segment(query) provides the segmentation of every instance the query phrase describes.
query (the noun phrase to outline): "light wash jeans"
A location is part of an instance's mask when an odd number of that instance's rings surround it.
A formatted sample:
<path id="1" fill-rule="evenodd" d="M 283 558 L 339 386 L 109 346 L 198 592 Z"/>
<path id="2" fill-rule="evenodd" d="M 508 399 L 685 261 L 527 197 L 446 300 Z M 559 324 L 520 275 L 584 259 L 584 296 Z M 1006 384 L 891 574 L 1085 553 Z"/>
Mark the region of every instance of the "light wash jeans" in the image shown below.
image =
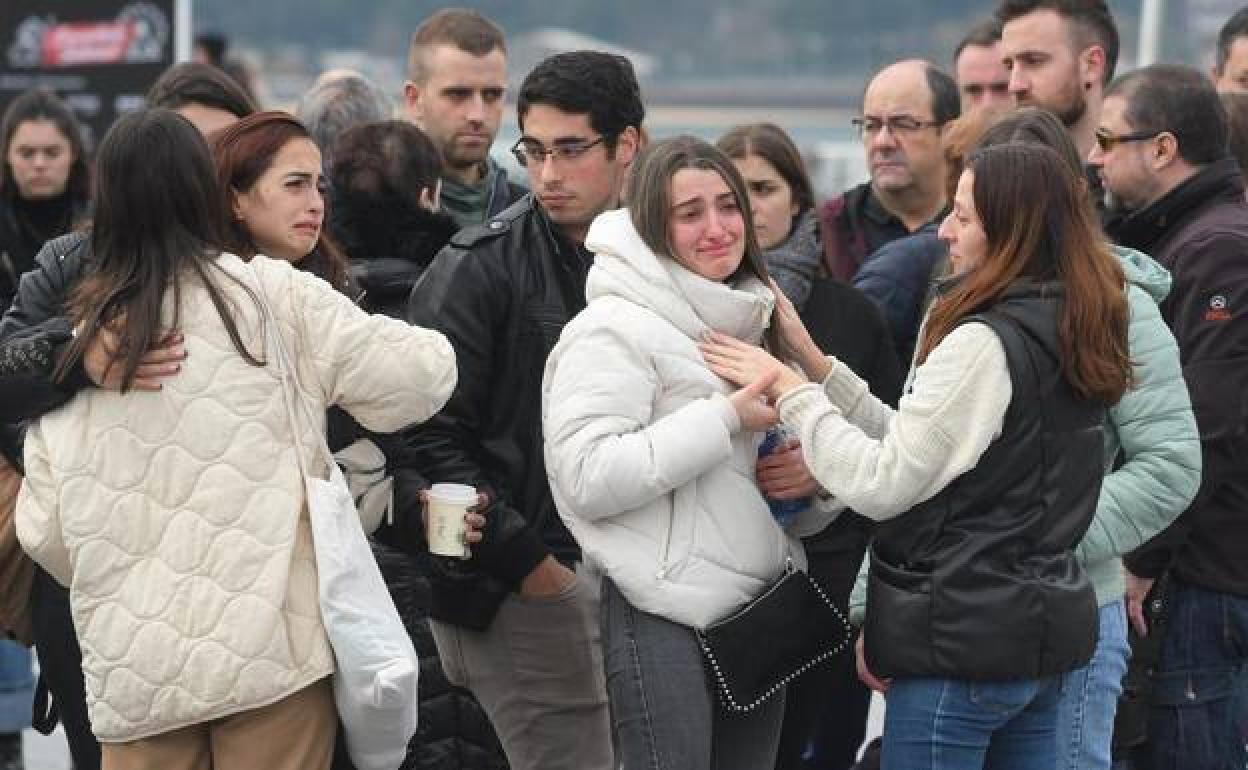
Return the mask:
<path id="1" fill-rule="evenodd" d="M 1087 665 L 1069 673 L 1058 707 L 1057 736 L 1058 770 L 1109 770 L 1113 765 L 1111 749 L 1116 709 L 1130 655 L 1124 602 L 1120 599 L 1099 608 L 1099 638 L 1093 657 Z"/>
<path id="2" fill-rule="evenodd" d="M 1053 770 L 1057 760 L 1056 728 L 1058 704 L 1066 675 L 995 683 L 933 678 L 897 678 L 887 692 L 882 752 L 882 770 Z"/>
<path id="3" fill-rule="evenodd" d="M 32 659 L 30 650 L 6 640 L 0 640 L 0 733 L 17 733 L 31 725 L 34 680 L 32 672 Z"/>
<path id="4" fill-rule="evenodd" d="M 607 688 L 617 751 L 624 770 L 769 770 L 774 766 L 785 704 L 783 691 L 767 700 L 756 710 L 743 715 L 726 713 L 717 703 L 707 677 L 699 644 L 692 629 L 635 609 L 608 578 L 603 580 L 602 615 Z"/>

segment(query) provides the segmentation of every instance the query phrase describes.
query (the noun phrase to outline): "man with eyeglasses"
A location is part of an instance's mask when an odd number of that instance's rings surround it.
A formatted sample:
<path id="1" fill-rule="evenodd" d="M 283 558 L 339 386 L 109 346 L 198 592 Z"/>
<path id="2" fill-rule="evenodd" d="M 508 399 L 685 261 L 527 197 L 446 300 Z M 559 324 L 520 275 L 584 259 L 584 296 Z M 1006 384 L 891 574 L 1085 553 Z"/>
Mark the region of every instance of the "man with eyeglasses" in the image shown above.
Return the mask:
<path id="1" fill-rule="evenodd" d="M 954 55 L 954 75 L 961 97 L 961 108 L 964 113 L 974 108 L 1007 108 L 1013 105 L 1014 99 L 1009 90 L 1009 73 L 1004 64 L 1001 46 L 1001 23 L 994 19 L 989 19 L 975 26 L 957 46 Z"/>
<path id="2" fill-rule="evenodd" d="M 489 498 L 485 536 L 468 560 L 433 558 L 431 617 L 435 640 L 449 680 L 472 691 L 488 714 L 514 770 L 613 770 L 613 753 L 599 634 L 598 583 L 582 568 L 579 548 L 556 512 L 544 467 L 540 407 L 544 364 L 565 323 L 585 306 L 585 281 L 593 259 L 582 243 L 591 222 L 600 212 L 620 206 L 620 191 L 639 147 L 644 110 L 633 68 L 625 57 L 583 50 L 552 56 L 538 65 L 523 82 L 516 102 L 521 138 L 512 149 L 527 172 L 532 193 L 481 226 L 461 230 L 435 259 L 409 297 L 409 320 L 443 332 L 456 348 L 459 376 L 456 390 L 442 413 L 407 434 L 408 463 L 432 481 L 470 484 Z M 419 534 L 419 520 L 400 523 Z"/>
<path id="3" fill-rule="evenodd" d="M 953 79 L 930 63 L 918 60 L 905 60 L 886 67 L 871 79 L 864 94 L 861 115 L 852 121 L 863 141 L 870 180 L 828 201 L 820 212 L 823 225 L 825 262 L 831 276 L 849 283 L 869 257 L 884 244 L 911 234 L 925 226 L 938 224 L 946 208 L 944 181 L 946 173 L 941 144 L 942 127 L 960 114 L 958 91 Z"/>
<path id="4" fill-rule="evenodd" d="M 409 77 L 404 86 L 404 106 L 408 118 L 428 135 L 442 155 L 444 170 L 440 204 L 460 227 L 481 223 L 506 208 L 525 194 L 525 190 L 509 181 L 506 172 L 488 155 L 501 122 L 506 82 L 506 47 L 503 31 L 492 21 L 473 9 L 448 8 L 431 15 L 414 32 L 409 49 Z"/>
<path id="5" fill-rule="evenodd" d="M 1202 479 L 1196 498 L 1174 524 L 1126 558 L 1128 615 L 1140 635 L 1148 631 L 1141 604 L 1156 579 L 1169 570 L 1168 623 L 1159 630 L 1160 660 L 1154 671 L 1146 755 L 1158 766 L 1209 767 L 1245 767 L 1245 751 L 1236 722 L 1236 707 L 1246 695 L 1242 671 L 1248 663 L 1248 533 L 1248 206 L 1238 163 L 1227 155 L 1228 120 L 1212 83 L 1201 72 L 1185 66 L 1155 65 L 1119 77 L 1108 89 L 1091 158 L 1121 211 L 1106 227 L 1119 244 L 1146 251 L 1171 272 L 1174 287 L 1160 308 L 1178 343 L 1183 370 L 1201 435 Z"/>

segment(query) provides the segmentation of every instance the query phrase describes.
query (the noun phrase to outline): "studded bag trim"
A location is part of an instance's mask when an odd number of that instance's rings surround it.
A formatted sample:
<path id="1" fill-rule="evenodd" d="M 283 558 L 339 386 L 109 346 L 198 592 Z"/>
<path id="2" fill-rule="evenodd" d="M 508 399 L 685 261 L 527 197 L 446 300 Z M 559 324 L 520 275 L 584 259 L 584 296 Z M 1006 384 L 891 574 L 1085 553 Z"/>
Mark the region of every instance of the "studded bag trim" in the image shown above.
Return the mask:
<path id="1" fill-rule="evenodd" d="M 805 572 L 795 568 L 790 559 L 783 575 L 762 594 L 733 615 L 698 632 L 697 637 L 721 705 L 727 711 L 741 713 L 750 712 L 778 693 L 787 685 L 814 668 L 828 662 L 848 648 L 852 637 L 852 630 L 844 612 L 833 603 L 821 586 Z"/>

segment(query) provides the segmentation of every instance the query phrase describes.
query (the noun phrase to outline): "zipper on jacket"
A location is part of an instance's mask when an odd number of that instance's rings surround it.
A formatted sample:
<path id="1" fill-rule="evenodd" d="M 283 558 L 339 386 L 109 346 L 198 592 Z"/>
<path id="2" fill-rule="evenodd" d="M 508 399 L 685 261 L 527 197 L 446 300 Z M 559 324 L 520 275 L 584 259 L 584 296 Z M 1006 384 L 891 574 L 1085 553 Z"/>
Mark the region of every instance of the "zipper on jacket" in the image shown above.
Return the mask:
<path id="1" fill-rule="evenodd" d="M 669 514 L 669 525 L 667 529 L 660 561 L 660 564 L 655 576 L 656 580 L 665 580 L 669 570 L 670 566 L 668 562 L 670 553 L 670 548 L 674 523 L 674 505 L 672 510 Z"/>

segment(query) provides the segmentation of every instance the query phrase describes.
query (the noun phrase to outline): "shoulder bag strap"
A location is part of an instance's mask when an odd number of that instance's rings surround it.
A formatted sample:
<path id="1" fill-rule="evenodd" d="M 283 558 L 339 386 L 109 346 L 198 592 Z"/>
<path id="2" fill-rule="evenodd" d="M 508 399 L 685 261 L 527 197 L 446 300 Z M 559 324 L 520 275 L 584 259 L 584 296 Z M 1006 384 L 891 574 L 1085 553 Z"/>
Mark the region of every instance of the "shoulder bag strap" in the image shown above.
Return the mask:
<path id="1" fill-rule="evenodd" d="M 266 342 L 266 348 L 274 353 L 276 366 L 282 385 L 283 400 L 292 432 L 296 457 L 305 482 L 315 477 L 310 473 L 305 461 L 300 440 L 300 423 L 296 416 L 294 402 L 299 403 L 309 424 L 313 426 L 317 424 L 303 396 L 293 358 L 285 344 L 277 319 L 253 265 L 249 263 L 247 267 L 254 279 L 254 289 L 262 311 Z M 317 430 L 318 442 L 323 458 L 331 470 L 336 466 L 323 432 Z"/>

